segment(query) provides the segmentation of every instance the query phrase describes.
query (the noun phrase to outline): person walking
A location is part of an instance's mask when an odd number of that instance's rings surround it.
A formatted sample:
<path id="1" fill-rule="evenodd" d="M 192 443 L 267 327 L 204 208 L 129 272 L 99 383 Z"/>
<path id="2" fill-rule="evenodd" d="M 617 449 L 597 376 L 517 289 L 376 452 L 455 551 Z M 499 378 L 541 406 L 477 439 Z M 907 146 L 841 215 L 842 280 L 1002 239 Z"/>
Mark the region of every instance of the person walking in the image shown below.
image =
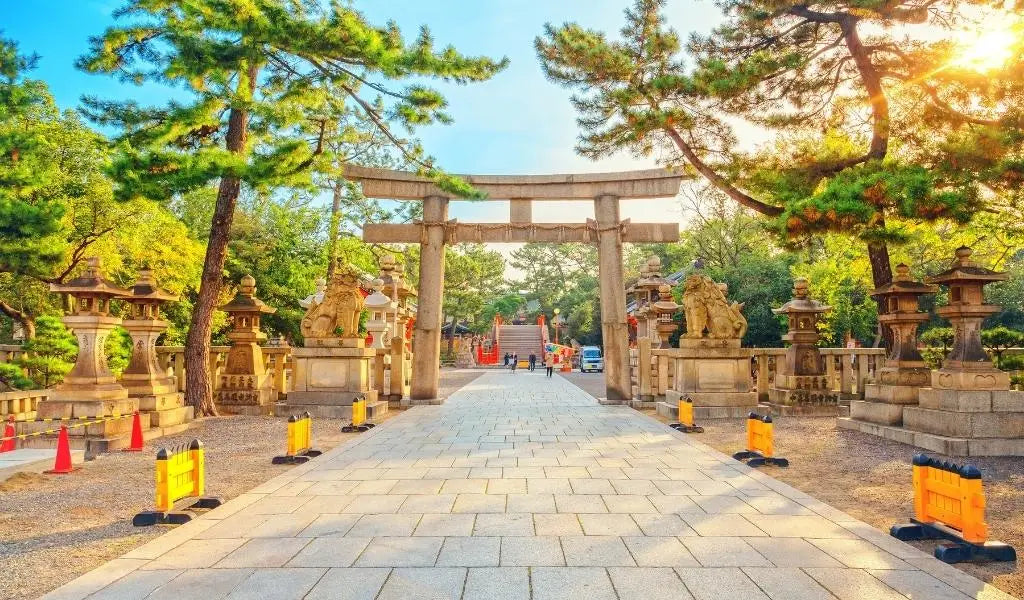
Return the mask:
<path id="1" fill-rule="evenodd" d="M 548 352 L 545 358 L 546 376 L 549 378 L 553 377 L 554 361 L 554 356 L 552 352 Z"/>
<path id="2" fill-rule="evenodd" d="M 514 375 L 516 371 L 518 364 L 518 356 L 515 352 L 511 356 L 511 373 Z"/>
<path id="3" fill-rule="evenodd" d="M 528 358 L 529 364 L 528 370 L 531 372 L 534 372 L 536 367 L 537 357 L 535 353 L 531 353 Z"/>
<path id="4" fill-rule="evenodd" d="M 507 367 L 509 364 L 510 355 L 509 353 L 505 353 L 503 359 L 504 357 L 504 360 L 503 365 Z"/>

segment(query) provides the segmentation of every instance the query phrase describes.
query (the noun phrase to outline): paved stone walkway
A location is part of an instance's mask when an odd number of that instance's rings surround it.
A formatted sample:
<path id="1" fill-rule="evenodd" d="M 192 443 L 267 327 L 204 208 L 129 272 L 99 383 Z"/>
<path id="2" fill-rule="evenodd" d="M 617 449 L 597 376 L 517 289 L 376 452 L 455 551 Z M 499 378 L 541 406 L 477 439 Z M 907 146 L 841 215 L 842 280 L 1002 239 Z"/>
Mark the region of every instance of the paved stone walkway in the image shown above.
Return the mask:
<path id="1" fill-rule="evenodd" d="M 726 599 L 925 599 L 1006 598 L 1010 597 L 776 480 L 626 407 L 605 407 L 560 377 L 548 380 L 540 374 L 492 372 L 459 391 L 443 406 L 413 408 L 354 440 L 284 474 L 51 593 L 48 598 L 281 599 L 645 600 Z"/>

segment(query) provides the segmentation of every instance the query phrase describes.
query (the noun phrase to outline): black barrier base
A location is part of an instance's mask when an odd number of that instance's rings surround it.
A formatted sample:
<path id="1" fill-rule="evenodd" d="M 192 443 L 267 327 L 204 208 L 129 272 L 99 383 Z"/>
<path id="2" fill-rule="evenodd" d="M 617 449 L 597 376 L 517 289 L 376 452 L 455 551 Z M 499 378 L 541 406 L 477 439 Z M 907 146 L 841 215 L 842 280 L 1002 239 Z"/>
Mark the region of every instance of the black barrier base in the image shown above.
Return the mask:
<path id="1" fill-rule="evenodd" d="M 376 426 L 372 423 L 365 423 L 362 425 L 356 426 L 351 424 L 342 427 L 341 431 L 345 433 L 360 432 L 364 432 Z"/>
<path id="2" fill-rule="evenodd" d="M 321 455 L 323 451 L 311 449 L 295 455 L 276 456 L 272 460 L 272 464 L 302 464 L 306 462 L 310 459 Z"/>
<path id="3" fill-rule="evenodd" d="M 891 526 L 890 532 L 892 536 L 903 541 L 910 541 L 936 539 L 949 540 L 939 544 L 934 551 L 934 556 L 941 561 L 951 564 L 977 559 L 985 559 L 994 561 L 1007 562 L 1016 561 L 1016 553 L 1013 547 L 1001 542 L 995 541 L 978 544 L 963 539 L 956 530 L 937 523 L 924 523 L 911 518 L 912 523 Z"/>
<path id="4" fill-rule="evenodd" d="M 133 526 L 140 527 L 159 525 L 182 525 L 192 520 L 200 512 L 204 512 L 218 507 L 224 502 L 218 497 L 201 497 L 185 509 L 173 511 L 146 511 L 136 514 L 132 521 Z"/>
<path id="5" fill-rule="evenodd" d="M 678 423 L 669 423 L 668 426 L 678 431 L 686 433 L 703 433 L 704 431 L 703 427 L 694 425 L 692 426 L 685 425 L 677 422 Z"/>
<path id="6" fill-rule="evenodd" d="M 746 461 L 746 464 L 751 467 L 758 467 L 768 465 L 783 467 L 788 467 L 789 463 L 788 459 L 777 457 L 764 457 L 761 453 L 754 451 L 742 451 L 734 454 L 732 458 L 742 461 Z"/>

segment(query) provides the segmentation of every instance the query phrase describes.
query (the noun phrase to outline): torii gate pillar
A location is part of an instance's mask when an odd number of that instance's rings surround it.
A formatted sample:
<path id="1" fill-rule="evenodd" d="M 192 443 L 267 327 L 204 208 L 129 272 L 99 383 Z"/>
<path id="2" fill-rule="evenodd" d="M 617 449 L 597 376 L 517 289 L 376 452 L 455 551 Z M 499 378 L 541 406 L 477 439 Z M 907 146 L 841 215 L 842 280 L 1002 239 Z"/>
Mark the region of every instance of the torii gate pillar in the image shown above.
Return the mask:
<path id="1" fill-rule="evenodd" d="M 413 339 L 413 374 L 410 395 L 413 401 L 433 400 L 438 398 L 441 331 L 445 244 L 445 223 L 448 219 L 448 199 L 440 196 L 428 196 L 423 199 L 423 222 L 425 230 L 422 240 L 420 257 L 417 313 Z"/>
<path id="2" fill-rule="evenodd" d="M 623 276 L 623 258 L 619 198 L 613 195 L 602 195 L 595 198 L 594 203 L 598 232 L 597 236 L 602 330 L 606 387 L 606 400 L 610 403 L 620 403 L 631 399 L 631 385 L 628 361 L 628 331 L 625 311 L 626 303 Z"/>

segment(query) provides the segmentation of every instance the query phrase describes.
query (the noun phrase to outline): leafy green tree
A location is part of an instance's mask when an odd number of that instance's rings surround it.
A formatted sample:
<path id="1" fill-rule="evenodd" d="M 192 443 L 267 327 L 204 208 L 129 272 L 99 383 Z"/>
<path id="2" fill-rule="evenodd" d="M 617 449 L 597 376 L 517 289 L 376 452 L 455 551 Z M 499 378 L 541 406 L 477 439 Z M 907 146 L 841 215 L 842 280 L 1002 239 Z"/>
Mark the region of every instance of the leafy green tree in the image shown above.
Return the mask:
<path id="1" fill-rule="evenodd" d="M 35 382 L 25 375 L 23 368 L 17 364 L 11 363 L 0 363 L 0 391 L 17 390 L 21 390 L 30 389 L 35 386 Z"/>
<path id="2" fill-rule="evenodd" d="M 418 146 L 406 144 L 390 131 L 391 122 L 409 127 L 451 120 L 442 95 L 419 82 L 426 77 L 463 83 L 489 79 L 507 62 L 461 56 L 452 46 L 437 51 L 426 28 L 409 44 L 393 23 L 383 28 L 370 25 L 359 12 L 338 1 L 325 8 L 318 3 L 277 0 L 129 0 L 114 15 L 123 22 L 91 40 L 91 52 L 78 62 L 87 71 L 113 74 L 128 82 L 160 81 L 185 89 L 186 95 L 161 107 L 143 107 L 133 101 L 84 100 L 92 117 L 101 124 L 119 129 L 120 157 L 113 169 L 125 197 L 171 198 L 217 182 L 218 189 L 201 281 L 186 342 L 187 400 L 199 414 L 215 414 L 208 361 L 212 317 L 220 294 L 233 216 L 242 186 L 257 190 L 310 185 L 310 172 L 322 154 L 335 119 L 328 101 L 349 100 L 409 159 L 448 190 L 472 196 L 471 187 L 438 171 Z M 404 90 L 392 86 L 395 81 L 413 80 Z"/>
<path id="3" fill-rule="evenodd" d="M 521 290 L 527 291 L 526 299 L 539 301 L 539 312 L 550 317 L 553 313 L 554 308 L 559 308 L 566 323 L 565 338 L 575 338 L 582 343 L 600 343 L 601 337 L 599 308 L 600 304 L 597 251 L 594 246 L 580 243 L 562 244 L 531 243 L 525 245 L 512 253 L 511 265 L 523 274 L 522 281 L 515 283 Z"/>
<path id="4" fill-rule="evenodd" d="M 774 227 L 792 241 L 828 231 L 854 235 L 868 244 L 873 286 L 892 280 L 887 241 L 901 240 L 901 225 L 907 220 L 951 219 L 963 223 L 979 210 L 1003 199 L 1019 198 L 1021 163 L 1020 109 L 1024 36 L 1012 35 L 1003 63 L 984 70 L 960 61 L 962 50 L 948 36 L 973 18 L 1012 21 L 1012 15 L 971 2 L 951 5 L 911 0 L 848 4 L 820 1 L 729 0 L 721 3 L 726 21 L 708 35 L 692 35 L 687 49 L 693 61 L 682 60 L 683 41 L 659 13 L 666 0 L 635 0 L 618 40 L 573 23 L 547 27 L 534 45 L 549 79 L 578 91 L 572 98 L 583 131 L 577 151 L 594 159 L 626 149 L 641 157 L 668 151 L 670 164 L 687 166 L 738 203 L 770 218 Z M 776 144 L 752 156 L 738 151 L 732 121 L 738 118 L 774 133 Z M 914 36 L 924 29 L 948 35 Z"/>
<path id="5" fill-rule="evenodd" d="M 984 346 L 994 357 L 994 361 L 997 368 L 1004 368 L 1004 353 L 1011 348 L 1015 348 L 1024 347 L 1024 333 L 1001 326 L 989 329 L 983 329 L 981 332 L 981 339 Z"/>
<path id="6" fill-rule="evenodd" d="M 507 321 L 511 320 L 525 303 L 525 298 L 517 292 L 513 293 L 504 293 L 491 298 L 486 304 L 480 314 L 480 317 L 474 320 L 471 327 L 474 333 L 484 333 L 490 330 L 495 318 L 499 315 Z"/>
<path id="7" fill-rule="evenodd" d="M 453 325 L 449 331 L 448 342 L 448 351 L 453 352 L 455 329 L 454 324 L 464 321 L 470 322 L 471 329 L 483 312 L 487 300 L 500 292 L 504 287 L 504 277 L 505 261 L 499 252 L 487 250 L 483 244 L 460 244 L 458 248 L 445 247 L 444 295 L 442 308 L 443 322 L 451 321 Z"/>
<path id="8" fill-rule="evenodd" d="M 72 368 L 78 351 L 77 341 L 75 337 L 64 325 L 59 318 L 47 314 L 36 319 L 36 335 L 24 344 L 25 354 L 19 359 L 17 364 L 26 370 L 31 378 L 42 388 L 47 388 L 61 382 L 63 378 Z"/>
<path id="9" fill-rule="evenodd" d="M 933 327 L 919 334 L 918 339 L 923 348 L 921 353 L 930 368 L 939 368 L 952 347 L 954 339 L 954 330 L 950 327 Z"/>

